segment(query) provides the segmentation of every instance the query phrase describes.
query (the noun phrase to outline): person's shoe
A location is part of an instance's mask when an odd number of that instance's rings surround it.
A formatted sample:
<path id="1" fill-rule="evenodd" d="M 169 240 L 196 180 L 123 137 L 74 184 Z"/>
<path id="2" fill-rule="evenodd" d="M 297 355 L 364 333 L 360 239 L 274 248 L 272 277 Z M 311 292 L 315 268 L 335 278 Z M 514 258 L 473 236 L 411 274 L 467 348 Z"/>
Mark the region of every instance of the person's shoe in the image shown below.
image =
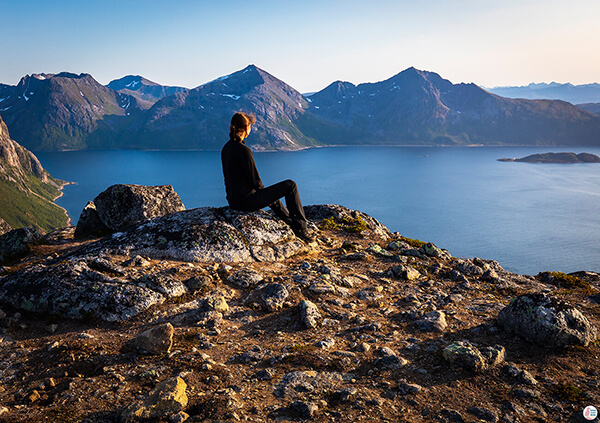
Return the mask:
<path id="1" fill-rule="evenodd" d="M 294 229 L 294 231 L 295 235 L 303 240 L 308 243 L 311 243 L 316 241 L 316 237 L 305 227 L 303 227 L 298 229 Z"/>

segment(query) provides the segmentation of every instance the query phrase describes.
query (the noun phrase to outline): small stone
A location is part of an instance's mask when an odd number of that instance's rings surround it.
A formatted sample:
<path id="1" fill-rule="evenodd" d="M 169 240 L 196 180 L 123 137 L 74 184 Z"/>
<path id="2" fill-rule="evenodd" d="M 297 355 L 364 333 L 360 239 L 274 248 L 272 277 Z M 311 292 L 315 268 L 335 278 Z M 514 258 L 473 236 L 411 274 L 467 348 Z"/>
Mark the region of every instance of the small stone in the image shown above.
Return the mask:
<path id="1" fill-rule="evenodd" d="M 485 421 L 494 423 L 498 421 L 498 415 L 493 411 L 483 407 L 471 407 L 466 411 L 478 418 Z"/>
<path id="2" fill-rule="evenodd" d="M 133 346 L 142 352 L 150 354 L 168 354 L 172 346 L 173 342 L 174 327 L 170 323 L 166 323 L 146 331 L 136 337 L 133 341 Z"/>
<path id="3" fill-rule="evenodd" d="M 440 411 L 439 416 L 439 420 L 443 423 L 465 423 L 465 421 L 461 414 L 458 411 L 450 409 L 444 409 Z"/>
<path id="4" fill-rule="evenodd" d="M 308 402 L 297 400 L 292 403 L 291 408 L 301 419 L 311 419 L 315 413 L 318 409 L 317 405 L 311 402 Z"/>
<path id="5" fill-rule="evenodd" d="M 323 318 L 316 305 L 310 301 L 306 300 L 302 300 L 299 304 L 300 316 L 301 321 L 306 328 L 315 328 L 321 326 L 323 321 Z"/>
<path id="6" fill-rule="evenodd" d="M 358 344 L 355 348 L 356 351 L 361 352 L 369 352 L 371 348 L 371 346 L 367 343 L 363 343 L 365 342 Z"/>
<path id="7" fill-rule="evenodd" d="M 415 394 L 419 392 L 423 389 L 423 387 L 417 384 L 410 384 L 405 382 L 401 382 L 398 386 L 398 390 L 404 395 L 413 394 Z"/>
<path id="8" fill-rule="evenodd" d="M 171 415 L 169 418 L 169 422 L 172 423 L 182 423 L 186 421 L 189 417 L 190 416 L 186 413 L 182 411 L 179 412 L 179 413 Z"/>
<path id="9" fill-rule="evenodd" d="M 527 389 L 515 389 L 514 394 L 515 398 L 519 398 L 530 399 L 538 398 L 540 396 L 540 392 L 538 391 Z"/>
<path id="10" fill-rule="evenodd" d="M 419 330 L 425 332 L 443 332 L 448 326 L 446 321 L 445 314 L 440 311 L 431 311 L 433 312 L 426 313 L 423 318 L 415 322 L 416 325 Z"/>
<path id="11" fill-rule="evenodd" d="M 332 348 L 335 344 L 335 339 L 331 338 L 327 338 L 320 341 L 316 344 L 317 347 L 326 350 Z"/>
<path id="12" fill-rule="evenodd" d="M 122 419 L 125 423 L 165 417 L 178 413 L 186 407 L 188 403 L 188 398 L 186 394 L 187 385 L 181 377 L 173 377 L 162 382 L 153 390 L 142 399 L 125 408 L 121 415 Z"/>
<path id="13" fill-rule="evenodd" d="M 276 283 L 274 284 L 270 284 L 261 289 L 261 293 L 260 296 L 263 303 L 263 307 L 268 311 L 274 312 L 282 309 L 285 302 L 289 295 L 288 290 L 281 284 Z"/>
<path id="14" fill-rule="evenodd" d="M 418 279 L 421 275 L 417 270 L 409 266 L 405 265 L 400 265 L 392 267 L 387 272 L 393 276 L 403 279 L 410 281 Z"/>
<path id="15" fill-rule="evenodd" d="M 27 399 L 29 403 L 33 403 L 37 401 L 41 398 L 41 396 L 37 390 L 33 390 L 33 392 L 29 395 Z"/>
<path id="16" fill-rule="evenodd" d="M 48 326 L 46 326 L 46 331 L 49 333 L 53 334 L 57 331 L 59 326 L 56 324 L 52 324 Z"/>

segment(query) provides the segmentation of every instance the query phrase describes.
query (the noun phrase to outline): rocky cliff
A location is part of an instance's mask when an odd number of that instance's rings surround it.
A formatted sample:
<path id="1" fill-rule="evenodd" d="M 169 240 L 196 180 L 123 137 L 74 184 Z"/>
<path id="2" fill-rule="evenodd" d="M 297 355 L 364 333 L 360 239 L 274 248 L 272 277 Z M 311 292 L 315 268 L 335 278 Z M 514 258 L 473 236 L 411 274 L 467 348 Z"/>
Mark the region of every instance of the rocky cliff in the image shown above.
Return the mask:
<path id="1" fill-rule="evenodd" d="M 73 241 L 73 229 L 51 233 L 25 257 L 2 269 L 0 280 L 1 323 L 0 376 L 0 418 L 14 423 L 67 418 L 76 421 L 100 422 L 109 421 L 356 421 L 363 420 L 421 422 L 507 421 L 579 421 L 584 406 L 600 403 L 598 388 L 600 301 L 600 275 L 586 272 L 569 275 L 551 271 L 532 276 L 509 273 L 493 260 L 457 258 L 434 245 L 392 233 L 370 216 L 337 205 L 306 206 L 306 214 L 318 235 L 316 243 L 305 244 L 268 212 L 238 213 L 222 207 L 181 211 L 134 224 L 104 238 Z"/>
<path id="2" fill-rule="evenodd" d="M 35 155 L 11 139 L 6 125 L 0 116 L 0 234 L 6 232 L 10 227 L 36 226 L 47 231 L 66 225 L 68 218 L 64 210 L 52 203 L 59 195 L 63 182 L 52 178 L 42 166 Z"/>

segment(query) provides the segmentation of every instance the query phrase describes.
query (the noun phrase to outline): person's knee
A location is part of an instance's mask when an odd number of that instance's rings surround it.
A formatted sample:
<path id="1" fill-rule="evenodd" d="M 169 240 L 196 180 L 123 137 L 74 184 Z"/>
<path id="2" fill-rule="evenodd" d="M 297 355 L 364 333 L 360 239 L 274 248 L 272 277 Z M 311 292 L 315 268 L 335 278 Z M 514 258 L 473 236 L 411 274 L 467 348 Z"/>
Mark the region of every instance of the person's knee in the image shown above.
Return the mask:
<path id="1" fill-rule="evenodd" d="M 297 185 L 296 182 L 290 179 L 289 179 L 285 181 L 287 184 L 290 190 L 295 190 L 297 189 Z"/>

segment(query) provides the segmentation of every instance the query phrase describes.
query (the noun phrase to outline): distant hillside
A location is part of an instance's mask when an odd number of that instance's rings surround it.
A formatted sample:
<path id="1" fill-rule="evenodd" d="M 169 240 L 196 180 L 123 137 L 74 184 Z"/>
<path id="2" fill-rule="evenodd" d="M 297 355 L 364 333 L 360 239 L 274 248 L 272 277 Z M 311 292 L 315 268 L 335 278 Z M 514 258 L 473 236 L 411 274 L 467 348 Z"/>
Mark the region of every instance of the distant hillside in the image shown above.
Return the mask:
<path id="1" fill-rule="evenodd" d="M 293 150 L 312 146 L 377 144 L 392 145 L 600 145 L 600 117 L 560 100 L 509 99 L 489 92 L 474 84 L 454 84 L 435 73 L 410 68 L 384 81 L 356 85 L 338 80 L 320 91 L 306 97 L 287 84 L 254 65 L 189 90 L 176 87 L 164 87 L 138 76 L 129 76 L 113 81 L 105 88 L 87 74 L 32 75 L 24 77 L 17 87 L 0 85 L 0 110 L 15 140 L 33 150 L 97 149 L 117 148 L 128 149 L 219 149 L 227 139 L 230 116 L 237 111 L 253 112 L 259 121 L 247 141 L 255 150 Z"/>
<path id="2" fill-rule="evenodd" d="M 580 85 L 573 85 L 569 83 L 561 84 L 553 82 L 549 84 L 543 83 L 533 83 L 526 86 L 514 86 L 489 88 L 488 91 L 498 95 L 510 98 L 535 99 L 550 99 L 567 101 L 573 104 L 590 103 L 600 102 L 600 84 L 596 83 Z"/>
<path id="3" fill-rule="evenodd" d="M 254 65 L 250 65 L 244 69 L 202 85 L 194 89 L 169 96 L 157 102 L 147 113 L 140 117 L 131 131 L 124 136 L 130 146 L 141 148 L 195 148 L 218 149 L 228 140 L 228 129 L 231 116 L 237 111 L 253 112 L 257 118 L 257 123 L 246 143 L 258 149 L 269 149 L 290 150 L 317 144 L 315 140 L 308 137 L 297 127 L 296 122 L 308 106 L 307 102 L 301 94 L 288 85 Z"/>
<path id="4" fill-rule="evenodd" d="M 129 75 L 110 82 L 107 87 L 123 94 L 132 96 L 137 98 L 141 107 L 147 109 L 159 100 L 167 96 L 175 93 L 188 91 L 188 89 L 182 87 L 162 86 L 141 76 Z"/>
<path id="5" fill-rule="evenodd" d="M 310 112 L 343 128 L 351 128 L 352 135 L 341 143 L 466 145 L 470 144 L 499 145 L 511 144 L 522 145 L 598 145 L 600 141 L 600 119 L 566 102 L 546 100 L 520 100 L 504 98 L 490 93 L 474 84 L 453 84 L 434 73 L 410 68 L 389 79 L 378 83 L 368 83 L 355 86 L 351 83 L 338 81 L 321 91 L 310 96 Z"/>
<path id="6" fill-rule="evenodd" d="M 36 226 L 46 231 L 67 225 L 67 216 L 65 211 L 52 202 L 60 194 L 59 189 L 63 182 L 52 178 L 42 166 L 34 154 L 25 149 L 10 138 L 6 125 L 0 116 L 0 234 L 10 229 L 7 225 L 16 228 L 27 226 Z"/>
<path id="7" fill-rule="evenodd" d="M 126 116 L 138 112 L 141 108 L 136 97 L 116 92 L 99 84 L 91 75 L 85 74 L 77 75 L 65 72 L 56 75 L 48 74 L 38 74 L 24 76 L 17 86 L 1 86 L 0 97 L 5 99 L 0 103 L 0 112 L 14 139 L 26 148 L 36 151 L 45 150 L 59 150 L 114 147 L 115 135 Z"/>
<path id="8" fill-rule="evenodd" d="M 592 103 L 578 104 L 577 106 L 582 109 L 590 112 L 600 116 L 600 102 L 596 103 Z"/>

